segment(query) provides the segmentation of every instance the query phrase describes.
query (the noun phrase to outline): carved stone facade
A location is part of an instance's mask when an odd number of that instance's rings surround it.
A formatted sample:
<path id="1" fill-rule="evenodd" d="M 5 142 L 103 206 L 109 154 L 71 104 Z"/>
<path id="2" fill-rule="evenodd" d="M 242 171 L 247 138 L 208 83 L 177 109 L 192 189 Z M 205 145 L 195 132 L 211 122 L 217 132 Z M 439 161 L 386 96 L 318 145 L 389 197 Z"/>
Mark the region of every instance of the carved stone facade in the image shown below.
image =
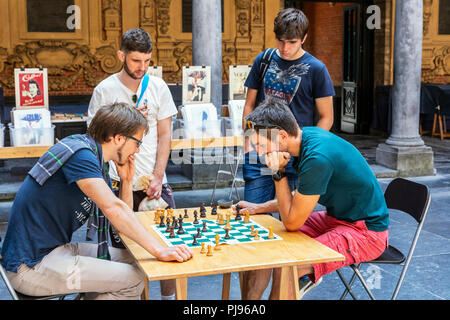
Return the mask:
<path id="1" fill-rule="evenodd" d="M 450 83 L 450 35 L 443 35 L 438 33 L 439 15 L 439 0 L 423 0 L 423 18 L 422 83 L 437 83 L 446 84 Z M 393 83 L 393 39 L 395 19 L 395 2 L 400 0 L 375 0 L 375 4 L 381 7 L 382 22 L 381 29 L 375 31 L 375 85 L 389 85 Z"/>
<path id="2" fill-rule="evenodd" d="M 163 65 L 164 78 L 168 83 L 181 82 L 182 66 L 192 64 L 192 34 L 182 32 L 182 0 L 74 0 L 75 5 L 80 6 L 81 20 L 81 29 L 71 33 L 49 33 L 43 32 L 33 33 L 27 32 L 26 25 L 27 17 L 26 0 L 0 0 L 0 19 L 2 26 L 0 33 L 0 84 L 4 89 L 6 96 L 14 96 L 14 68 L 25 67 L 43 67 L 48 68 L 50 95 L 89 94 L 100 81 L 111 74 L 119 71 L 122 67 L 116 53 L 119 48 L 121 34 L 131 28 L 140 27 L 149 32 L 153 41 L 152 65 Z M 228 66 L 236 64 L 251 64 L 255 56 L 266 47 L 275 47 L 275 41 L 272 30 L 273 19 L 280 8 L 280 2 L 268 0 L 224 0 L 223 54 L 223 81 L 228 82 Z"/>

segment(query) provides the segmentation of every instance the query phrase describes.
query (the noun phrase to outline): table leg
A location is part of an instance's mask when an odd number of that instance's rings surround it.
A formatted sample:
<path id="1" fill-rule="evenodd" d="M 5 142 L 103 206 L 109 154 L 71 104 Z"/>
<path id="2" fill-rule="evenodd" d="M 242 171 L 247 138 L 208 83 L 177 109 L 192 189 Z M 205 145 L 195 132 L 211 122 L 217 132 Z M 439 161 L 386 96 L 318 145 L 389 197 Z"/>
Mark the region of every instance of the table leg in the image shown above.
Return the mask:
<path id="1" fill-rule="evenodd" d="M 227 274 L 223 274 L 223 279 L 222 296 L 222 300 L 229 300 L 230 288 L 231 273 L 225 273 Z"/>
<path id="2" fill-rule="evenodd" d="M 175 280 L 176 284 L 176 299 L 179 300 L 187 300 L 187 278 L 179 278 Z"/>
<path id="3" fill-rule="evenodd" d="M 299 290 L 298 277 L 298 273 L 297 266 L 290 266 L 286 267 L 282 267 L 281 269 L 280 282 L 280 286 L 278 300 L 286 300 L 293 299 L 298 300 L 300 299 Z"/>
<path id="4" fill-rule="evenodd" d="M 141 300 L 149 300 L 149 282 L 147 278 L 148 277 L 145 277 L 144 282 L 145 282 L 145 286 L 143 291 L 141 295 Z"/>

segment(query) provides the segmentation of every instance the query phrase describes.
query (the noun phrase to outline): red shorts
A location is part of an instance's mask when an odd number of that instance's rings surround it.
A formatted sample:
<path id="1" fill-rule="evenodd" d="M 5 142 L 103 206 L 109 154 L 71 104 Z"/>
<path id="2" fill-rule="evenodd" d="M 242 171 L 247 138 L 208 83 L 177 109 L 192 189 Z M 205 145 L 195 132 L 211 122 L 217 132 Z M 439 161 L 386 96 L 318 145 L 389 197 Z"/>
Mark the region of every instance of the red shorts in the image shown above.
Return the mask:
<path id="1" fill-rule="evenodd" d="M 309 275 L 310 279 L 315 282 L 324 275 L 346 266 L 372 260 L 378 258 L 388 246 L 388 230 L 379 232 L 368 230 L 363 220 L 357 221 L 352 223 L 340 220 L 330 216 L 324 211 L 314 212 L 308 217 L 305 223 L 300 229 L 300 231 L 337 252 L 345 256 L 345 260 L 341 261 L 313 264 L 314 274 Z"/>

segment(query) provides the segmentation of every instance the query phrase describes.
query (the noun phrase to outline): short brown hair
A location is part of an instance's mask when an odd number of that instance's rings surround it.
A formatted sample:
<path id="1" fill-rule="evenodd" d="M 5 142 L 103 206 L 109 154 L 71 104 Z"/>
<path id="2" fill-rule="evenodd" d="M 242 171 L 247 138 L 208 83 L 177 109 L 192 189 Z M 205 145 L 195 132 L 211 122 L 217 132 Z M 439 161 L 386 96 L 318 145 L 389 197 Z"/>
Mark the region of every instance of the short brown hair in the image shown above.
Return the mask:
<path id="1" fill-rule="evenodd" d="M 96 141 L 100 143 L 104 143 L 109 141 L 111 137 L 118 135 L 129 136 L 136 134 L 139 129 L 143 129 L 145 135 L 149 129 L 147 119 L 133 106 L 126 103 L 114 103 L 112 104 L 100 107 L 93 118 L 88 128 L 87 133 Z"/>
<path id="2" fill-rule="evenodd" d="M 301 10 L 293 8 L 288 8 L 279 12 L 277 16 L 274 21 L 274 32 L 277 39 L 298 39 L 303 40 L 308 31 L 309 27 L 309 22 L 306 16 Z"/>
<path id="3" fill-rule="evenodd" d="M 278 128 L 284 130 L 291 136 L 296 136 L 298 132 L 299 127 L 292 112 L 286 104 L 278 99 L 270 97 L 268 97 L 254 109 L 254 111 L 247 116 L 245 120 L 253 123 L 254 129 L 258 134 L 260 129 L 266 130 L 269 128 Z"/>

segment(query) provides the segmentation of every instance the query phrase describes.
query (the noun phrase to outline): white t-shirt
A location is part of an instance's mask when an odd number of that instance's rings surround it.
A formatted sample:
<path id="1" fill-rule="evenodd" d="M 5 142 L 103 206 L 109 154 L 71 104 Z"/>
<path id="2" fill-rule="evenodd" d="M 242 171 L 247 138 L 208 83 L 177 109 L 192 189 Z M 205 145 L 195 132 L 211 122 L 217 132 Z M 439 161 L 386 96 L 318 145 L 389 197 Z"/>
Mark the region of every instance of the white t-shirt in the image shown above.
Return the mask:
<path id="1" fill-rule="evenodd" d="M 147 106 L 148 116 L 149 131 L 143 138 L 143 143 L 140 148 L 140 152 L 136 154 L 135 164 L 136 168 L 133 184 L 142 176 L 153 173 L 156 161 L 158 139 L 157 126 L 157 121 L 171 117 L 178 112 L 167 84 L 161 78 L 150 75 L 148 85 L 140 102 L 138 107 Z M 88 110 L 88 117 L 87 122 L 88 126 L 99 107 L 114 103 L 126 103 L 134 105 L 132 98 L 135 93 L 124 85 L 119 79 L 116 73 L 101 81 L 95 88 L 91 98 Z M 110 160 L 110 175 L 112 179 L 120 181 L 114 163 Z M 136 94 L 138 98 L 140 97 L 142 80 Z M 163 184 L 168 182 L 164 173 Z"/>

